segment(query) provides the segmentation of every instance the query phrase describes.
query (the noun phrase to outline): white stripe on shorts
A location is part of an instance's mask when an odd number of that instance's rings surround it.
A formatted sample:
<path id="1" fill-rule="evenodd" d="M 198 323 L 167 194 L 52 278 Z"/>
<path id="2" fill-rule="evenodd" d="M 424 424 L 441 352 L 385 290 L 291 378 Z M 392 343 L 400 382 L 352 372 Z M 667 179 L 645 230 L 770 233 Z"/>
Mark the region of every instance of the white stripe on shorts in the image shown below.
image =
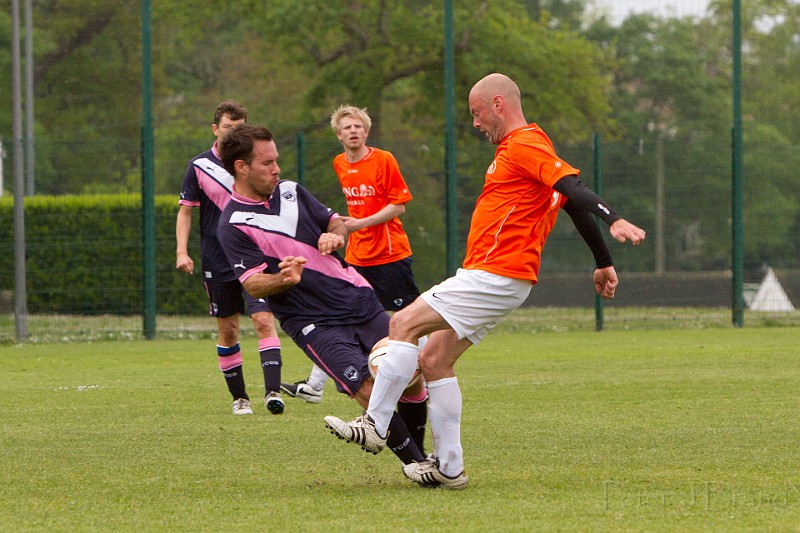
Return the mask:
<path id="1" fill-rule="evenodd" d="M 456 275 L 449 278 L 420 295 L 426 303 L 440 314 L 461 339 L 466 337 L 474 344 L 478 344 L 497 323 L 509 313 L 519 307 L 527 298 L 533 286 L 530 281 L 506 277 L 479 270 L 458 269 Z"/>

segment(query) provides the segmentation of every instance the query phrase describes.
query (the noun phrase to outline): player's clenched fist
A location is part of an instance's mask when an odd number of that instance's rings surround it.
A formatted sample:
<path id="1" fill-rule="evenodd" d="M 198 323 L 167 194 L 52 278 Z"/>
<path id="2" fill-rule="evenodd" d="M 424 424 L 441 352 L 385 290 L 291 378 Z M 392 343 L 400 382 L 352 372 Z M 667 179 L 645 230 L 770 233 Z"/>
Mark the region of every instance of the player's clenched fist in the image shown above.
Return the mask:
<path id="1" fill-rule="evenodd" d="M 328 255 L 334 251 L 343 247 L 345 243 L 343 236 L 333 233 L 324 233 L 320 235 L 318 242 L 318 250 L 323 255 Z"/>
<path id="2" fill-rule="evenodd" d="M 596 269 L 593 277 L 596 293 L 604 298 L 613 299 L 615 295 L 616 286 L 618 285 L 618 278 L 613 266 L 604 268 Z"/>

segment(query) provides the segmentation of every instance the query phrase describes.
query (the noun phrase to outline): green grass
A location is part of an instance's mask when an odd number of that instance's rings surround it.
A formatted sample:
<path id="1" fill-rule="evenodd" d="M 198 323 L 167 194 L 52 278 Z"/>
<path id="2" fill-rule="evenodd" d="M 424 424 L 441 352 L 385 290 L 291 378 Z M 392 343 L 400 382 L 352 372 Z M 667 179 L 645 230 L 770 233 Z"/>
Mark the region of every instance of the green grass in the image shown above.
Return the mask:
<path id="1" fill-rule="evenodd" d="M 375 457 L 334 438 L 323 428 L 323 415 L 356 416 L 358 407 L 328 384 L 322 405 L 288 399 L 284 416 L 270 416 L 259 402 L 253 417 L 233 417 L 210 340 L 186 340 L 0 345 L 0 360 L 6 373 L 0 385 L 0 529 L 7 531 L 482 531 L 686 531 L 797 530 L 800 523 L 800 328 L 769 328 L 541 333 L 496 332 L 464 355 L 457 369 L 464 400 L 462 437 L 471 486 L 464 492 L 419 489 L 403 478 L 396 458 L 386 451 Z M 288 381 L 306 376 L 311 365 L 284 337 L 284 376 Z M 247 378 L 253 398 L 264 393 L 252 338 L 244 342 Z"/>

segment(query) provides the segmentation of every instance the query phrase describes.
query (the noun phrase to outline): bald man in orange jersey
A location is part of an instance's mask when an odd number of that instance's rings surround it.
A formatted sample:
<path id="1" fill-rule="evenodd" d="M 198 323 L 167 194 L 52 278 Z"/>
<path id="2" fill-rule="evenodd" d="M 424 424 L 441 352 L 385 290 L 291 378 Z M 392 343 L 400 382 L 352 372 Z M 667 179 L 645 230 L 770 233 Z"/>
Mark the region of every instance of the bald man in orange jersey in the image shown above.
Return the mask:
<path id="1" fill-rule="evenodd" d="M 596 292 L 605 298 L 613 298 L 618 282 L 612 260 L 593 215 L 597 215 L 607 223 L 614 240 L 638 245 L 646 236 L 645 231 L 617 215 L 605 201 L 587 188 L 578 177 L 579 171 L 558 157 L 549 138 L 536 124 L 529 124 L 524 117 L 518 85 L 505 75 L 493 73 L 476 82 L 469 95 L 469 106 L 474 125 L 497 147 L 495 158 L 487 170 L 484 187 L 474 209 L 463 267 L 452 277 L 426 291 L 412 305 L 392 316 L 390 324 L 389 352 L 383 358 L 366 413 L 352 422 L 345 422 L 335 417 L 326 417 L 325 422 L 339 436 L 375 452 L 383 449 L 394 404 L 413 375 L 418 361 L 428 385 L 429 395 L 429 417 L 435 448 L 431 459 L 403 468 L 407 477 L 422 486 L 437 484 L 450 489 L 465 489 L 469 481 L 464 465 L 460 437 L 462 401 L 454 367 L 457 360 L 469 347 L 481 341 L 497 322 L 524 303 L 537 280 L 542 249 L 561 209 L 567 212 L 594 255 L 596 267 L 593 277 Z M 428 345 L 420 353 L 416 340 L 429 333 Z"/>

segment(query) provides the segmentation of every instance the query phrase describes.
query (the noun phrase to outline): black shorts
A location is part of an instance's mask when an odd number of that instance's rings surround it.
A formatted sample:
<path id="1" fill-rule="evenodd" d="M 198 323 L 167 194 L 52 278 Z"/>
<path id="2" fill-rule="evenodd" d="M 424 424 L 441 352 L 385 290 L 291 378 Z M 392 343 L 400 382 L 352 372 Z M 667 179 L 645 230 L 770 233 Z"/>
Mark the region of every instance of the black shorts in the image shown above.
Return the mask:
<path id="1" fill-rule="evenodd" d="M 368 281 L 375 291 L 378 298 L 385 310 L 390 311 L 397 311 L 409 305 L 419 296 L 420 292 L 416 285 L 411 267 L 411 257 L 398 261 L 381 265 L 365 267 L 355 266 L 353 267 Z"/>
<path id="2" fill-rule="evenodd" d="M 310 324 L 292 336 L 294 341 L 316 365 L 334 379 L 338 391 L 353 396 L 364 380 L 370 377 L 367 361 L 370 350 L 378 341 L 388 336 L 389 326 L 389 314 L 382 312 L 365 323 L 333 326 L 318 326 Z"/>
<path id="3" fill-rule="evenodd" d="M 242 287 L 238 280 L 220 282 L 208 281 L 204 282 L 205 287 L 209 300 L 209 314 L 214 317 L 221 318 L 226 318 L 233 315 L 245 313 L 245 301 L 247 311 L 251 314 L 258 312 L 269 312 L 270 308 L 266 299 L 257 299 L 249 295 Z"/>

